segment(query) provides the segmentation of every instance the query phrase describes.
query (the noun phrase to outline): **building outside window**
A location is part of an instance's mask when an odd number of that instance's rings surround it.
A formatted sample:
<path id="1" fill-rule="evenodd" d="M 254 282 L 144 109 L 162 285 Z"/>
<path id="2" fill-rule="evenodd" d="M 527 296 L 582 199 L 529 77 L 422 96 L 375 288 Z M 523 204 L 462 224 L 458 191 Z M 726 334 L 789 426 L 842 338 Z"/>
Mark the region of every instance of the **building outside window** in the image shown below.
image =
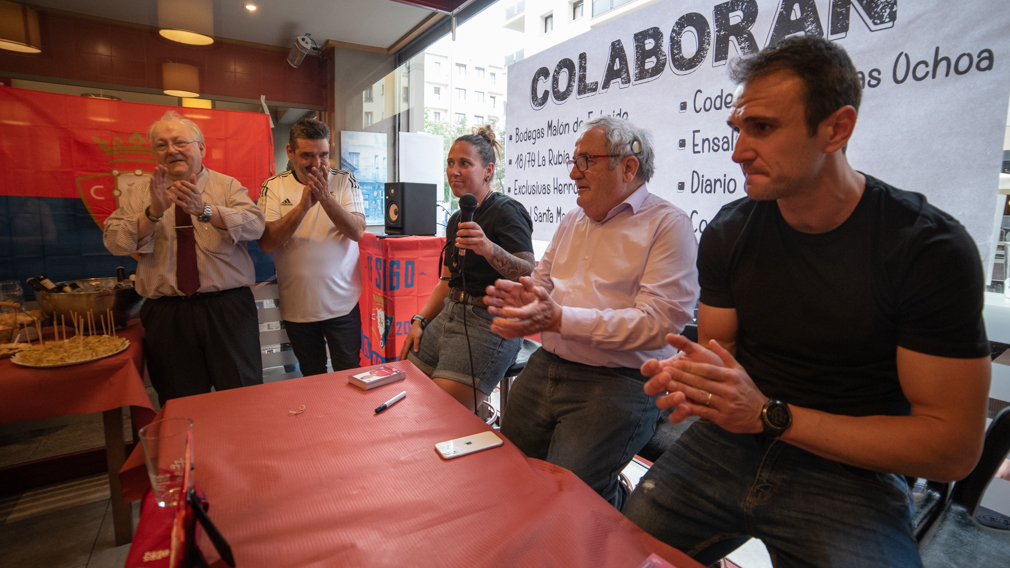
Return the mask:
<path id="1" fill-rule="evenodd" d="M 435 60 L 434 65 L 434 70 L 437 75 L 441 75 L 441 62 Z"/>
<path id="2" fill-rule="evenodd" d="M 485 69 L 480 67 L 476 67 L 475 69 L 477 77 L 483 80 L 485 72 Z"/>
<path id="3" fill-rule="evenodd" d="M 584 13 L 584 0 L 578 0 L 572 4 L 572 19 L 576 20 L 582 17 Z"/>
<path id="4" fill-rule="evenodd" d="M 441 89 L 439 86 L 435 86 L 434 88 L 433 86 L 433 93 L 435 97 L 437 100 L 441 100 Z"/>
<path id="5" fill-rule="evenodd" d="M 456 88 L 457 100 L 465 101 L 466 99 L 466 90 L 462 88 Z"/>
<path id="6" fill-rule="evenodd" d="M 490 78 L 492 86 L 493 85 L 496 83 L 496 74 L 494 73 L 490 73 Z"/>
<path id="7" fill-rule="evenodd" d="M 365 113 L 364 122 L 364 126 L 369 126 L 373 124 L 373 113 L 371 112 L 367 112 Z"/>
<path id="8" fill-rule="evenodd" d="M 634 0 L 592 0 L 592 16 L 595 17 L 607 12 L 613 9 L 633 1 Z"/>
<path id="9" fill-rule="evenodd" d="M 484 117 L 480 115 L 476 115 L 475 114 L 474 119 L 475 124 L 479 125 L 483 125 L 484 123 Z"/>
<path id="10" fill-rule="evenodd" d="M 371 86 L 364 91 L 364 100 L 367 102 L 372 102 L 373 100 L 373 91 Z"/>
<path id="11" fill-rule="evenodd" d="M 433 113 L 434 117 L 434 121 L 437 122 L 441 122 L 441 114 L 438 110 Z"/>
<path id="12" fill-rule="evenodd" d="M 484 94 L 486 93 L 479 91 L 475 91 L 475 96 L 476 102 L 481 103 L 485 102 L 484 101 Z"/>
<path id="13" fill-rule="evenodd" d="M 465 76 L 466 74 L 466 65 L 464 64 L 456 64 L 457 74 L 461 76 Z"/>
<path id="14" fill-rule="evenodd" d="M 458 122 L 465 121 L 465 114 L 461 113 L 455 113 L 456 121 Z"/>
<path id="15" fill-rule="evenodd" d="M 545 34 L 550 33 L 553 29 L 553 14 L 549 14 L 543 17 L 543 22 L 544 24 L 543 29 Z"/>
<path id="16" fill-rule="evenodd" d="M 492 109 L 496 108 L 496 97 L 492 95 L 492 96 L 489 97 L 490 101 L 489 100 Z"/>

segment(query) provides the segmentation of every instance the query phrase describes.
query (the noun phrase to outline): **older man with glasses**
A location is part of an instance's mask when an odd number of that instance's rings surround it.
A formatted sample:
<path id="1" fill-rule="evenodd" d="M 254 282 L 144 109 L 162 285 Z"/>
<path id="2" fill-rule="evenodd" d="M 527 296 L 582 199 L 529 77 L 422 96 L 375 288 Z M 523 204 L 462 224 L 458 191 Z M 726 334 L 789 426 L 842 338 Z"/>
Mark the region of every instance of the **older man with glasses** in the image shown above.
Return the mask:
<path id="1" fill-rule="evenodd" d="M 161 403 L 178 397 L 262 383 L 257 314 L 250 286 L 256 281 L 254 267 L 247 249 L 247 241 L 259 239 L 265 229 L 264 215 L 237 180 L 202 166 L 206 148 L 200 127 L 171 110 L 150 127 L 148 137 L 158 163 L 148 183 L 131 188 L 120 197 L 119 208 L 110 215 L 104 225 L 104 244 L 113 255 L 139 255 L 136 289 L 146 300 L 140 314 L 145 330 L 144 344 L 150 377 Z"/>
<path id="2" fill-rule="evenodd" d="M 533 275 L 518 282 L 499 280 L 489 289 L 485 301 L 496 318 L 491 329 L 508 339 L 540 332 L 544 346 L 532 355 L 511 392 L 501 432 L 529 456 L 542 459 L 571 470 L 619 509 L 625 497 L 619 487 L 619 473 L 652 436 L 660 413 L 653 398 L 643 392 L 644 378 L 639 369 L 647 359 L 673 356 L 674 350 L 661 339 L 668 332 L 679 333 L 691 319 L 699 291 L 696 266 L 697 244 L 688 214 L 649 192 L 647 185 L 654 171 L 654 152 L 647 133 L 624 119 L 603 117 L 588 121 L 580 131 L 569 169 L 578 191 L 577 208 L 566 214 Z"/>

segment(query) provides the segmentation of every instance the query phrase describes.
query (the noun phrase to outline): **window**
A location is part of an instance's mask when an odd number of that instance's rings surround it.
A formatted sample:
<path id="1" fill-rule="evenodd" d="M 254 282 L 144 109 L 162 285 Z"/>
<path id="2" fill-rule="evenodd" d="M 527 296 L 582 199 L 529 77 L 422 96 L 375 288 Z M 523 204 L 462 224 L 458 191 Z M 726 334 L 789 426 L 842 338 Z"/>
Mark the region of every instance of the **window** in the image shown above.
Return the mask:
<path id="1" fill-rule="evenodd" d="M 435 60 L 434 65 L 434 70 L 436 74 L 441 74 L 441 62 Z"/>
<path id="2" fill-rule="evenodd" d="M 384 96 L 384 84 L 381 84 L 380 87 L 380 96 Z"/>
<path id="3" fill-rule="evenodd" d="M 572 19 L 574 20 L 578 19 L 582 17 L 584 13 L 584 0 L 578 0 L 572 4 Z"/>
<path id="4" fill-rule="evenodd" d="M 466 99 L 466 90 L 462 88 L 456 88 L 457 100 L 465 101 Z"/>
<path id="5" fill-rule="evenodd" d="M 620 6 L 630 2 L 633 0 L 593 0 L 592 5 L 592 16 L 595 17 L 600 15 Z"/>
<path id="6" fill-rule="evenodd" d="M 461 76 L 465 76 L 466 74 L 466 65 L 464 64 L 456 64 L 457 74 Z"/>
<path id="7" fill-rule="evenodd" d="M 483 80 L 485 72 L 485 69 L 480 67 L 476 67 L 475 69 L 477 77 Z"/>
<path id="8" fill-rule="evenodd" d="M 543 29 L 545 34 L 551 32 L 553 29 L 553 14 L 549 14 L 543 17 Z"/>
<path id="9" fill-rule="evenodd" d="M 434 89 L 433 93 L 436 99 L 441 100 L 441 89 L 438 85 L 432 88 Z"/>
<path id="10" fill-rule="evenodd" d="M 441 122 L 441 113 L 437 111 L 436 111 L 432 114 L 434 114 L 434 121 L 437 122 Z"/>
<path id="11" fill-rule="evenodd" d="M 364 122 L 364 126 L 369 126 L 373 124 L 373 113 L 371 112 L 366 112 L 365 115 Z"/>
<path id="12" fill-rule="evenodd" d="M 490 73 L 490 78 L 492 86 L 493 85 L 496 83 L 496 74 L 494 73 Z"/>
<path id="13" fill-rule="evenodd" d="M 483 125 L 484 123 L 484 117 L 480 115 L 476 115 L 475 114 L 474 119 L 475 124 L 479 125 Z"/>
<path id="14" fill-rule="evenodd" d="M 461 113 L 455 113 L 456 121 L 459 122 L 465 122 L 465 114 Z"/>
<path id="15" fill-rule="evenodd" d="M 481 103 L 485 102 L 484 101 L 484 94 L 486 93 L 479 91 L 475 91 L 475 98 L 476 102 Z"/>
<path id="16" fill-rule="evenodd" d="M 496 98 L 495 96 L 491 96 L 489 97 L 490 101 L 490 104 L 492 109 L 496 108 Z"/>
<path id="17" fill-rule="evenodd" d="M 372 87 L 368 87 L 364 92 L 364 100 L 367 102 L 372 102 L 373 100 L 373 92 Z"/>
<path id="18" fill-rule="evenodd" d="M 409 103 L 409 87 L 407 86 L 403 86 L 402 89 L 402 102 L 405 103 Z"/>

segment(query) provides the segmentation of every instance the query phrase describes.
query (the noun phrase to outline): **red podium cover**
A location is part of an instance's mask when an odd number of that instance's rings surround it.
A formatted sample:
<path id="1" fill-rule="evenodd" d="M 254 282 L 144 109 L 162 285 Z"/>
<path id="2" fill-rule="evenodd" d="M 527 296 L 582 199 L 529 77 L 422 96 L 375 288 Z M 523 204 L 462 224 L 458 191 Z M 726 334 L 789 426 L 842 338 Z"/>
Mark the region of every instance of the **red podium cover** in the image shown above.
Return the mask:
<path id="1" fill-rule="evenodd" d="M 359 244 L 363 290 L 360 302 L 363 338 L 361 352 L 361 361 L 363 366 L 385 363 L 396 359 L 410 328 L 410 319 L 422 309 L 437 284 L 440 272 L 439 257 L 445 242 L 445 237 L 406 237 L 384 238 L 366 232 Z"/>

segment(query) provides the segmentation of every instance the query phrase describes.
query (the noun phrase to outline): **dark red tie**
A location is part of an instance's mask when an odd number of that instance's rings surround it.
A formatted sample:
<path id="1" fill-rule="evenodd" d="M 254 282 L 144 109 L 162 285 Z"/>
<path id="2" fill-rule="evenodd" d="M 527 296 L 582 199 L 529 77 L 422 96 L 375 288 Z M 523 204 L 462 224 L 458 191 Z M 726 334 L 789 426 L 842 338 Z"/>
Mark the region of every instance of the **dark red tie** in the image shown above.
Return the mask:
<path id="1" fill-rule="evenodd" d="M 200 287 L 199 271 L 197 265 L 195 236 L 191 216 L 182 209 L 179 205 L 175 205 L 175 216 L 177 248 L 177 263 L 176 270 L 178 287 L 181 292 L 187 296 L 193 295 Z"/>

